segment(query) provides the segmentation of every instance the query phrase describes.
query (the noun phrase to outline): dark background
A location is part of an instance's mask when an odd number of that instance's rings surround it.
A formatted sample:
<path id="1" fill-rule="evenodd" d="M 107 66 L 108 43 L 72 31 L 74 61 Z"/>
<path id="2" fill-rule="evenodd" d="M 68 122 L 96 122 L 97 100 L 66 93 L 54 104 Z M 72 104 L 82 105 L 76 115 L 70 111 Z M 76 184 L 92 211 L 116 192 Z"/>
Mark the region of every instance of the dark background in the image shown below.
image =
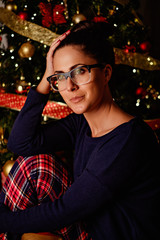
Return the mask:
<path id="1" fill-rule="evenodd" d="M 139 9 L 138 11 L 142 17 L 142 18 L 144 25 L 148 26 L 150 30 L 150 37 L 152 46 L 150 55 L 158 59 L 160 59 L 160 0 L 139 0 Z"/>

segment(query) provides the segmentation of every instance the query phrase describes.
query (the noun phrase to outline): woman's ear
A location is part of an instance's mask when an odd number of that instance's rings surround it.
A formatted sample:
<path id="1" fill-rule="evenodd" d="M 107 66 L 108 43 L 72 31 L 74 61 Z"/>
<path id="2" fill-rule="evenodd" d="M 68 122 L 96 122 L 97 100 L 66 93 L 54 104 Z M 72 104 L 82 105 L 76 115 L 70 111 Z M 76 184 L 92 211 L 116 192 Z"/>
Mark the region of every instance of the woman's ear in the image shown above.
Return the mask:
<path id="1" fill-rule="evenodd" d="M 108 83 L 111 78 L 112 74 L 112 69 L 111 65 L 107 64 L 104 69 L 105 73 L 105 77 L 107 82 Z"/>

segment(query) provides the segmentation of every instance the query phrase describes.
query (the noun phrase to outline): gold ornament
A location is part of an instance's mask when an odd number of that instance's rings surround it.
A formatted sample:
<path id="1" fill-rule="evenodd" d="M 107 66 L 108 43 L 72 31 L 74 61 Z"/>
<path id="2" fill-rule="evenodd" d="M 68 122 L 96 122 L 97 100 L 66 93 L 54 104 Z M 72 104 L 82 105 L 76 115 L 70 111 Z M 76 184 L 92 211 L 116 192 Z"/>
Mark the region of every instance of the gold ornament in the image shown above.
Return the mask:
<path id="1" fill-rule="evenodd" d="M 77 11 L 75 15 L 73 16 L 72 20 L 74 23 L 75 24 L 79 23 L 79 22 L 87 20 L 86 19 L 86 17 L 82 14 L 79 13 L 79 7 L 77 4 Z"/>
<path id="2" fill-rule="evenodd" d="M 18 52 L 19 56 L 23 58 L 27 58 L 32 57 L 35 51 L 35 47 L 29 42 L 25 42 L 27 43 L 22 44 Z"/>
<path id="3" fill-rule="evenodd" d="M 3 168 L 3 172 L 6 177 L 7 177 L 10 171 L 13 166 L 15 161 L 14 162 L 12 158 L 11 160 L 9 160 L 4 164 Z"/>
<path id="4" fill-rule="evenodd" d="M 11 3 L 6 4 L 5 8 L 10 11 L 16 11 L 17 9 L 17 5 L 13 3 L 9 2 Z"/>
<path id="5" fill-rule="evenodd" d="M 86 18 L 83 14 L 78 13 L 80 14 L 75 14 L 72 19 L 72 21 L 76 24 L 87 19 Z"/>

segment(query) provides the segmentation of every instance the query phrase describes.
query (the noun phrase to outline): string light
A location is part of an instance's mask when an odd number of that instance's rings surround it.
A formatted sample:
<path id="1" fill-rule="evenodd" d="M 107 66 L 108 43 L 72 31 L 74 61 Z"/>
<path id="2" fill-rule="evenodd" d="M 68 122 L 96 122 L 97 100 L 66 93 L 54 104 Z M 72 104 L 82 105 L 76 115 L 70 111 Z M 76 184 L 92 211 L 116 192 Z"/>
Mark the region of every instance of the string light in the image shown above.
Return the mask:
<path id="1" fill-rule="evenodd" d="M 138 71 L 135 69 L 133 69 L 133 73 L 136 73 Z"/>
<path id="2" fill-rule="evenodd" d="M 20 84 L 17 88 L 18 92 L 22 92 L 23 90 L 23 88 Z"/>
<path id="3" fill-rule="evenodd" d="M 137 107 L 140 106 L 140 101 L 142 100 L 138 99 L 137 100 L 136 105 Z"/>

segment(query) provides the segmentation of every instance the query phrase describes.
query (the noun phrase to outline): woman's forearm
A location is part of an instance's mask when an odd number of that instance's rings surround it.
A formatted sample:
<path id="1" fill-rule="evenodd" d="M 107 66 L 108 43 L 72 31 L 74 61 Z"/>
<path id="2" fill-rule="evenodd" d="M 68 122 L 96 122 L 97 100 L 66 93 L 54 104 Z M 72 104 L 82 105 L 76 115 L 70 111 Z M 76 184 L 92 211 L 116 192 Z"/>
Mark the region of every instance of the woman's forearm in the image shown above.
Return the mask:
<path id="1" fill-rule="evenodd" d="M 36 92 L 35 89 L 31 89 L 28 95 L 26 102 L 14 123 L 13 127 L 8 140 L 8 148 L 12 151 L 19 155 L 21 155 L 26 156 L 31 154 L 30 149 L 34 147 L 34 141 L 38 145 L 42 139 L 40 136 L 41 134 L 40 130 L 41 120 L 41 116 L 43 109 L 46 104 L 48 99 L 48 95 L 43 95 Z"/>

